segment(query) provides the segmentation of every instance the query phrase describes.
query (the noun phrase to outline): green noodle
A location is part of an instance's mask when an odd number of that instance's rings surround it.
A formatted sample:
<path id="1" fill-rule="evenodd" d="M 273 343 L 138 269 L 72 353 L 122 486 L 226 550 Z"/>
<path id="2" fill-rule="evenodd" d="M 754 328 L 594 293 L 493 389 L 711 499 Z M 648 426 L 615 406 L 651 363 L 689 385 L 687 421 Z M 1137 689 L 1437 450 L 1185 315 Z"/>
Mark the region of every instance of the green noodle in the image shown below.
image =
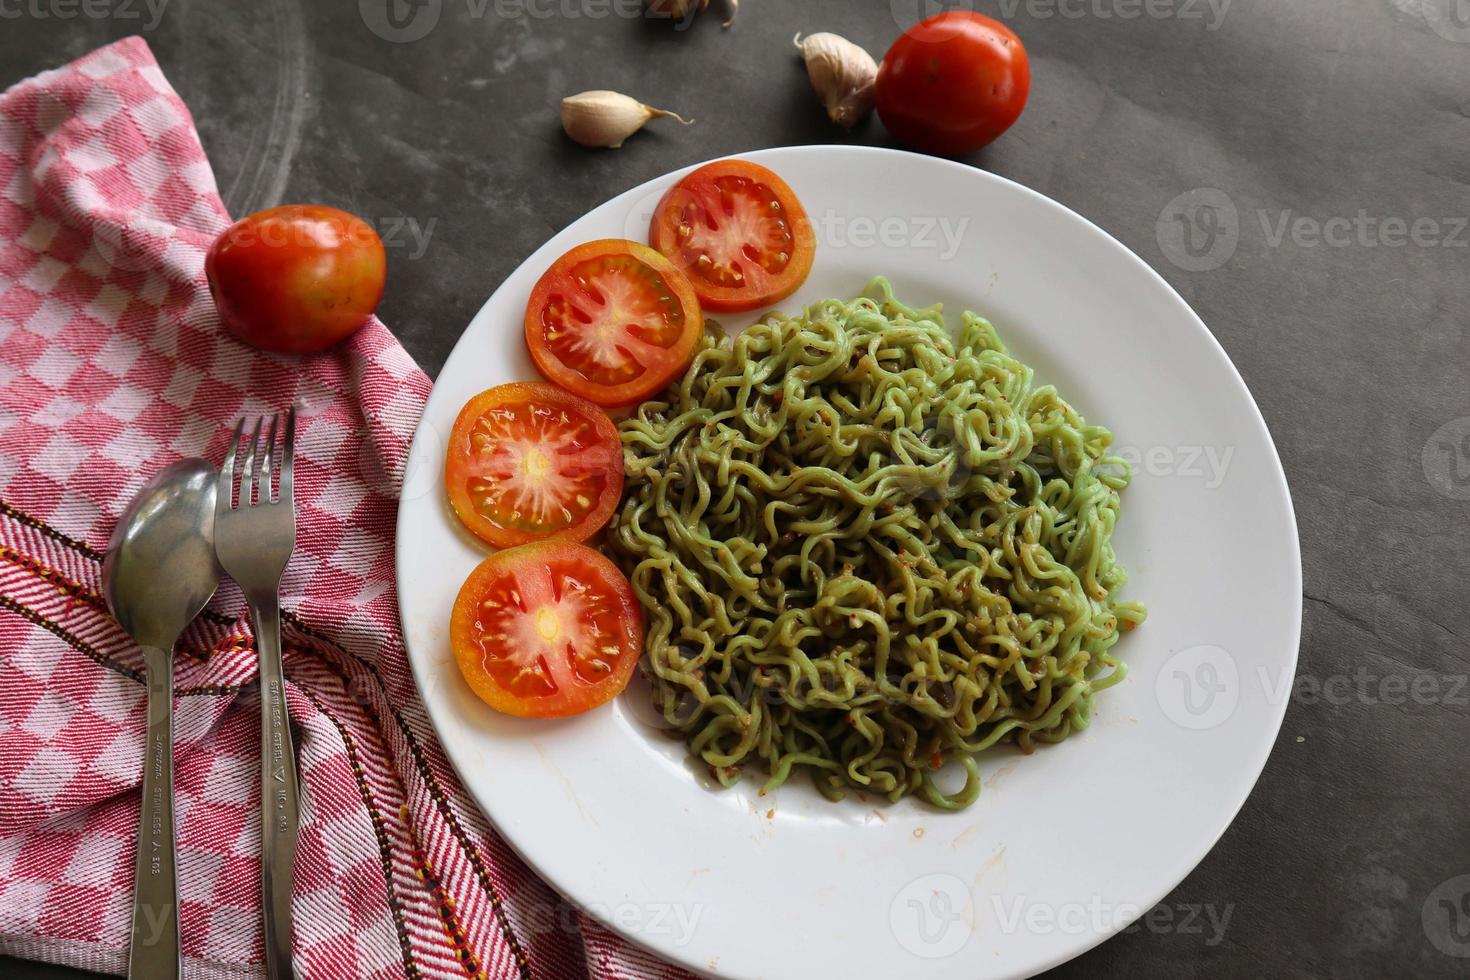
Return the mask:
<path id="1" fill-rule="evenodd" d="M 880 277 L 857 300 L 816 302 L 797 318 L 772 315 L 731 339 L 711 327 L 684 378 L 620 425 L 628 483 L 609 539 L 646 613 L 645 667 L 657 709 L 722 783 L 731 786 L 747 766 L 765 772 L 768 790 L 803 769 L 829 799 L 851 788 L 897 799 L 912 793 L 949 810 L 969 806 L 981 791 L 974 753 L 1004 741 L 1030 752 L 1036 742 L 1056 742 L 1088 724 L 1094 693 L 1122 679 L 1125 668 L 1110 652 L 1120 633 L 1144 620 L 1142 606 L 1116 598 L 1126 578 L 1110 542 L 1129 472 L 1126 460 L 1108 455 L 1111 433 L 1087 422 L 1050 386 L 1035 385 L 1031 369 L 1009 356 L 988 321 L 967 311 L 956 340 L 948 333 L 937 308 L 909 309 Z M 964 788 L 947 794 L 933 781 L 936 768 L 952 760 L 966 771 Z"/>

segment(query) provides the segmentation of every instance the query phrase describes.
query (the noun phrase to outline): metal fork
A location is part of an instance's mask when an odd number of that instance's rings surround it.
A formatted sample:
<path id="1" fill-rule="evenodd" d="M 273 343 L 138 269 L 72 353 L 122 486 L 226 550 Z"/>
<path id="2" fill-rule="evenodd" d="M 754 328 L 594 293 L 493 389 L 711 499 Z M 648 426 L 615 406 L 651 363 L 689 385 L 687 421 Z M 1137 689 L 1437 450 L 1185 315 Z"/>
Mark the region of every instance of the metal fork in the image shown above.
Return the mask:
<path id="1" fill-rule="evenodd" d="M 289 724 L 280 643 L 279 583 L 295 547 L 293 465 L 295 408 L 271 418 L 268 430 L 264 416 L 255 420 L 247 433 L 245 418 L 239 422 L 220 472 L 216 500 L 215 547 L 220 566 L 238 583 L 249 603 L 258 649 L 261 699 L 262 819 L 262 888 L 267 974 L 273 980 L 292 977 L 291 893 L 298 828 L 298 781 Z M 236 457 L 243 437 L 247 443 L 236 500 Z M 272 496 L 272 469 L 279 469 L 279 490 Z M 284 427 L 284 438 L 278 453 L 277 438 Z"/>

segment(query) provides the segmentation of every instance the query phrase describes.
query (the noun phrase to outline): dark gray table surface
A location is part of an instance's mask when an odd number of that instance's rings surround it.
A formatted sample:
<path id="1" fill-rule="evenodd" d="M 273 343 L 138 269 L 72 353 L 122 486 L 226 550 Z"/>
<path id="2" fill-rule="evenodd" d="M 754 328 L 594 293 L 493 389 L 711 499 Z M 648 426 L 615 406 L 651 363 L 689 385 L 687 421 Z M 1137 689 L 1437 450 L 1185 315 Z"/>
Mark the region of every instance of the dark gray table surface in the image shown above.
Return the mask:
<path id="1" fill-rule="evenodd" d="M 1056 976 L 1467 976 L 1469 967 L 1470 871 L 1470 603 L 1470 379 L 1470 4 L 1460 0 L 977 0 L 973 7 L 1007 19 L 1029 47 L 1034 77 L 1029 106 L 1014 130 L 969 162 L 1039 190 L 1090 218 L 1147 260 L 1194 306 L 1239 367 L 1270 425 L 1292 487 L 1306 580 L 1300 671 L 1279 741 L 1253 794 L 1221 842 L 1144 923 L 1055 972 Z M 237 215 L 284 200 L 330 202 L 372 219 L 390 238 L 390 283 L 380 314 L 430 373 L 438 369 L 469 318 L 504 276 L 547 237 L 612 194 L 687 163 L 764 146 L 845 141 L 815 106 L 790 45 L 796 31 L 835 30 L 880 55 L 927 0 L 749 0 L 730 32 L 708 14 L 685 30 L 620 15 L 621 0 L 426 0 L 401 42 L 374 33 L 386 0 L 131 0 L 77 8 L 62 0 L 0 0 L 0 84 L 15 81 L 125 34 L 143 33 L 196 118 L 229 209 Z M 698 118 L 694 127 L 657 126 L 616 152 L 586 152 L 562 138 L 555 115 L 559 97 L 588 88 L 614 88 Z M 0 958 L 0 975 L 55 977 L 73 972 Z M 851 140 L 891 144 L 876 119 Z"/>

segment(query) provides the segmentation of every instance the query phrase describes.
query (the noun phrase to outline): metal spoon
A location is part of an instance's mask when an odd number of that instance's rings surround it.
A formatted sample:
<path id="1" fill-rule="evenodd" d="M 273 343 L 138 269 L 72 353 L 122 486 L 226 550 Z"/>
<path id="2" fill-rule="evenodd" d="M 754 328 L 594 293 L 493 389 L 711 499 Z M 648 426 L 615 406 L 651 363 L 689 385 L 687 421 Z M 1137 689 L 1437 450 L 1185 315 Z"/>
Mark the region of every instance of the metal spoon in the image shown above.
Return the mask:
<path id="1" fill-rule="evenodd" d="M 112 536 L 103 568 L 104 593 L 111 611 L 125 631 L 141 645 L 147 673 L 147 734 L 128 975 L 135 978 L 178 978 L 181 971 L 175 845 L 172 764 L 172 648 L 179 635 L 215 593 L 219 577 L 213 542 L 217 470 L 204 459 L 185 459 L 168 466 L 147 483 L 122 516 Z"/>

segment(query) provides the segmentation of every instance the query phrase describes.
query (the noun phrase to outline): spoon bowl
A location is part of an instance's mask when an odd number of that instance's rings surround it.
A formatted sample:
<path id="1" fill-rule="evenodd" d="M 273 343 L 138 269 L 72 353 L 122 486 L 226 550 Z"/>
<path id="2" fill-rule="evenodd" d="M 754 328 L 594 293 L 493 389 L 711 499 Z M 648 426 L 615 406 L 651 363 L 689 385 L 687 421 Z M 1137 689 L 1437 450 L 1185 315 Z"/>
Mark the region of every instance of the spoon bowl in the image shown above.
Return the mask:
<path id="1" fill-rule="evenodd" d="M 219 572 L 213 547 L 216 469 L 204 459 L 184 459 L 167 466 L 145 485 L 120 518 L 109 543 L 102 570 L 104 593 L 108 606 L 123 629 L 141 645 L 169 650 L 187 625 L 202 610 L 217 589 Z"/>

